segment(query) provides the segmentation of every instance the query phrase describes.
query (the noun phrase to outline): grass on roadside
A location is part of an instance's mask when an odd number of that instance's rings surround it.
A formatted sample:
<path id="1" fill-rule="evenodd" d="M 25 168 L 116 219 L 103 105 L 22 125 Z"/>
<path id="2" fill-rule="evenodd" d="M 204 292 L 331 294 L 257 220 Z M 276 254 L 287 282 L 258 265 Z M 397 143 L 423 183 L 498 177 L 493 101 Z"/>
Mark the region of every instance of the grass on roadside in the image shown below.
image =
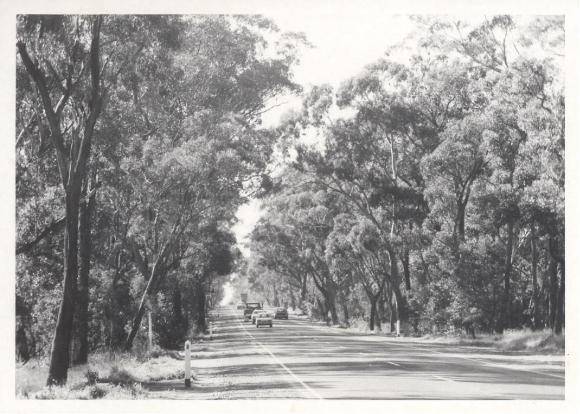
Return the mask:
<path id="1" fill-rule="evenodd" d="M 88 364 L 70 368 L 68 372 L 68 380 L 66 386 L 60 387 L 46 387 L 45 383 L 48 375 L 48 361 L 32 361 L 16 369 L 16 398 L 45 399 L 94 399 L 98 398 L 113 399 L 130 399 L 143 398 L 147 392 L 142 388 L 141 383 L 180 378 L 184 376 L 183 363 L 176 352 L 157 350 L 146 356 L 139 356 L 126 353 L 116 354 L 103 353 L 90 355 Z"/>
<path id="2" fill-rule="evenodd" d="M 421 341 L 425 341 L 446 344 L 452 344 L 466 346 L 471 346 L 492 347 L 504 351 L 522 351 L 545 354 L 563 354 L 565 349 L 565 338 L 564 334 L 556 335 L 550 330 L 533 331 L 529 329 L 522 329 L 518 330 L 508 330 L 501 334 L 478 334 L 475 339 L 467 335 L 451 336 L 439 336 L 427 335 L 418 339 Z"/>

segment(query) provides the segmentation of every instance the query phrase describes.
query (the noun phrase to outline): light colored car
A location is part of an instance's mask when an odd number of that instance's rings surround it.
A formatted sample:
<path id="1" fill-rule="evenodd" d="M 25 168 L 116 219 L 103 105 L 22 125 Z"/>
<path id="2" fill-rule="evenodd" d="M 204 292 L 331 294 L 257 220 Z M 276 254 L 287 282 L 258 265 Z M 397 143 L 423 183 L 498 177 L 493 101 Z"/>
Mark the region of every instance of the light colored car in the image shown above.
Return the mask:
<path id="1" fill-rule="evenodd" d="M 264 311 L 259 313 L 255 316 L 255 322 L 256 328 L 260 328 L 258 327 L 262 325 L 269 326 L 270 328 L 274 325 L 273 324 L 272 316 L 267 312 Z"/>
<path id="2" fill-rule="evenodd" d="M 258 315 L 268 315 L 268 314 L 265 310 L 261 309 L 257 309 L 253 311 L 250 318 L 251 319 L 251 323 L 254 324 L 256 323 L 256 319 Z"/>

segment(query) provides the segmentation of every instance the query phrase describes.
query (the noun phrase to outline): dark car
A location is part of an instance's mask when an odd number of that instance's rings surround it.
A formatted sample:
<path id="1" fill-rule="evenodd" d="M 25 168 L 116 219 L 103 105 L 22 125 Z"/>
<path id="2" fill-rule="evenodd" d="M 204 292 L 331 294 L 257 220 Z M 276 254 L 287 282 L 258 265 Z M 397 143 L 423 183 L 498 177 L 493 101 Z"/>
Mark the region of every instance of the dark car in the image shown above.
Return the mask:
<path id="1" fill-rule="evenodd" d="M 286 308 L 278 307 L 280 308 L 276 308 L 274 315 L 274 318 L 277 319 L 288 319 L 288 312 Z"/>
<path id="2" fill-rule="evenodd" d="M 245 321 L 249 321 L 251 320 L 251 316 L 254 310 L 258 309 L 262 309 L 262 304 L 257 302 L 253 303 L 246 303 L 246 306 L 243 312 L 244 319 Z"/>

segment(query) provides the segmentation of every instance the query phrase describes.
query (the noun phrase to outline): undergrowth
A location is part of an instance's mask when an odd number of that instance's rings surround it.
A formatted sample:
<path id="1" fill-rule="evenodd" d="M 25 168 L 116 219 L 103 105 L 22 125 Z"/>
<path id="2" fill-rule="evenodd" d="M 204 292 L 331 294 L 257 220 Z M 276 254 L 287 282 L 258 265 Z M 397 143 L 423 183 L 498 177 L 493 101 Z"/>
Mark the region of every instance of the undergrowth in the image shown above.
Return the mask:
<path id="1" fill-rule="evenodd" d="M 101 353 L 90 355 L 88 364 L 69 368 L 67 385 L 47 387 L 45 383 L 48 375 L 48 361 L 44 360 L 29 361 L 26 365 L 16 368 L 16 398 L 45 399 L 126 399 L 142 398 L 148 393 L 142 388 L 143 383 L 181 378 L 184 374 L 182 359 L 177 352 L 156 349 L 152 352 L 145 354 L 113 353 Z"/>

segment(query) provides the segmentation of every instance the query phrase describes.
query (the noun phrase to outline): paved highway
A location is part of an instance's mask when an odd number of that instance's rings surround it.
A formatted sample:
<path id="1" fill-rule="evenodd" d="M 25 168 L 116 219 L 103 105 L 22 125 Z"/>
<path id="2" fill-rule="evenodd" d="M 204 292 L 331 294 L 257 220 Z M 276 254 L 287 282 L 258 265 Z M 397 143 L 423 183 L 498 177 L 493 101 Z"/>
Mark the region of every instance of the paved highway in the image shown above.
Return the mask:
<path id="1" fill-rule="evenodd" d="M 335 328 L 328 328 L 302 319 L 274 320 L 274 328 L 262 327 L 258 328 L 241 320 L 240 311 L 224 307 L 216 321 L 213 340 L 193 357 L 192 367 L 198 378 L 191 389 L 185 389 L 179 380 L 151 384 L 149 388 L 154 398 L 251 399 L 259 398 L 326 399 L 564 399 L 564 357 L 539 356 L 494 351 L 489 349 L 412 342 L 399 338 L 354 334 Z"/>

